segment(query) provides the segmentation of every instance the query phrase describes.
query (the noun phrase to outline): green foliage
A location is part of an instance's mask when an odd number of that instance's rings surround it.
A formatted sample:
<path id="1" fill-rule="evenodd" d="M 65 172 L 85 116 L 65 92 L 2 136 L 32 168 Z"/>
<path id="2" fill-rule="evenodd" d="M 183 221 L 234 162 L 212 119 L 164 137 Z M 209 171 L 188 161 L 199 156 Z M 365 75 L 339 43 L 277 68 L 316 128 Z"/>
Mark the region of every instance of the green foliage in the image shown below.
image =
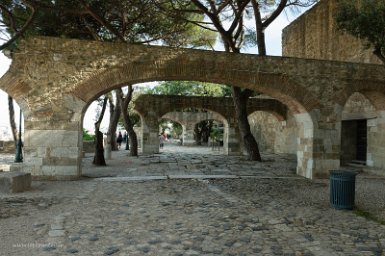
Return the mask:
<path id="1" fill-rule="evenodd" d="M 83 128 L 83 140 L 86 141 L 94 141 L 95 137 L 95 135 L 89 134 L 89 131 Z"/>
<path id="2" fill-rule="evenodd" d="M 183 128 L 182 125 L 176 122 L 173 122 L 172 125 L 172 129 L 171 134 L 173 138 L 179 138 L 181 137 L 183 132 Z"/>
<path id="3" fill-rule="evenodd" d="M 385 49 L 385 2 L 382 0 L 338 0 L 337 13 L 336 17 L 337 27 L 341 30 L 345 31 L 354 36 L 361 39 L 365 39 L 367 42 L 367 47 L 373 46 L 375 50 L 379 51 L 384 57 Z"/>
<path id="4" fill-rule="evenodd" d="M 163 132 L 167 130 L 171 131 L 170 132 L 170 135 L 174 138 L 180 138 L 183 132 L 183 129 L 181 124 L 177 122 L 175 122 L 171 120 L 166 119 L 162 119 L 159 124 Z"/>
<path id="5" fill-rule="evenodd" d="M 191 25 L 187 20 L 203 20 L 203 15 L 197 13 L 177 12 L 173 6 L 169 4 L 160 5 L 157 0 L 134 0 L 130 1 L 114 0 L 105 1 L 95 0 L 74 0 L 56 1 L 44 0 L 40 1 L 28 0 L 23 1 L 15 0 L 4 0 L 0 6 L 0 23 L 4 24 L 8 33 L 12 36 L 23 27 L 35 9 L 36 13 L 32 22 L 24 33 L 24 37 L 36 35 L 108 41 L 121 41 L 135 43 L 148 43 L 153 42 L 176 46 L 183 45 L 194 45 L 198 46 L 207 45 L 214 42 L 215 34 L 204 32 Z M 2 26 L 1 32 L 5 32 Z"/>
<path id="6" fill-rule="evenodd" d="M 149 94 L 164 95 L 170 95 L 191 96 L 231 96 L 231 90 L 228 86 L 209 83 L 198 82 L 188 81 L 166 81 L 151 89 L 149 89 L 145 92 Z"/>
<path id="7" fill-rule="evenodd" d="M 211 138 L 215 140 L 223 140 L 223 127 L 215 126 L 211 128 L 210 137 Z"/>

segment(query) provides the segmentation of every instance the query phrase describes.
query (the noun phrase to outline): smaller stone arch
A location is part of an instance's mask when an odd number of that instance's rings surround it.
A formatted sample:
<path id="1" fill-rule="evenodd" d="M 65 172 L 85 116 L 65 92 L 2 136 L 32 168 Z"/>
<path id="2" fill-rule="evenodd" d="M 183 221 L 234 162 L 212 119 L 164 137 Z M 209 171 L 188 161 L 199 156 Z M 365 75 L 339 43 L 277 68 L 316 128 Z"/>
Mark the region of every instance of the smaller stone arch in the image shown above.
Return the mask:
<path id="1" fill-rule="evenodd" d="M 182 120 L 177 120 L 179 119 L 172 116 L 166 114 L 166 115 L 162 116 L 164 117 L 159 118 L 159 123 L 163 121 L 164 120 L 171 121 L 171 122 L 179 124 L 182 128 L 182 133 L 181 135 L 183 139 L 183 132 L 185 128 L 182 122 L 180 121 Z M 159 130 L 160 134 L 162 132 L 159 126 Z"/>
<path id="2" fill-rule="evenodd" d="M 226 118 L 220 114 L 209 110 L 205 110 L 208 112 L 196 112 L 176 111 L 170 112 L 162 116 L 162 118 L 168 118 L 172 120 L 177 120 L 177 122 L 181 123 L 183 128 L 183 145 L 186 146 L 195 144 L 194 135 L 194 129 L 196 124 L 202 121 L 207 120 L 215 120 L 223 124 L 224 130 L 224 138 L 225 152 L 228 152 L 227 144 L 229 131 L 229 124 Z"/>
<path id="3" fill-rule="evenodd" d="M 367 90 L 354 91 L 347 99 L 341 111 L 341 151 L 340 156 L 342 166 L 351 163 L 360 164 L 369 171 L 374 170 L 378 170 L 384 173 L 385 165 L 384 155 L 385 149 L 385 97 L 383 93 L 379 91 Z"/>

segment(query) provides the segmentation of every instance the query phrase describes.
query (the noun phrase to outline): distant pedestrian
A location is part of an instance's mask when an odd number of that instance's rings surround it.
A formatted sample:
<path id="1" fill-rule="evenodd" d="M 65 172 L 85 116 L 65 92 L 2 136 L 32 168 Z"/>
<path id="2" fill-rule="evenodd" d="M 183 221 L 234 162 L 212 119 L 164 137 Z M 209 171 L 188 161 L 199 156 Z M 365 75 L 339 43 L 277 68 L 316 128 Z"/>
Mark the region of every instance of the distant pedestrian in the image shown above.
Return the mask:
<path id="1" fill-rule="evenodd" d="M 120 131 L 117 138 L 118 149 L 120 149 L 123 139 L 123 137 Z"/>
<path id="2" fill-rule="evenodd" d="M 123 142 L 126 143 L 128 142 L 128 137 L 127 132 L 125 132 L 123 138 Z"/>
<path id="3" fill-rule="evenodd" d="M 162 134 L 160 134 L 159 137 L 160 148 L 161 150 L 164 146 L 165 136 Z"/>

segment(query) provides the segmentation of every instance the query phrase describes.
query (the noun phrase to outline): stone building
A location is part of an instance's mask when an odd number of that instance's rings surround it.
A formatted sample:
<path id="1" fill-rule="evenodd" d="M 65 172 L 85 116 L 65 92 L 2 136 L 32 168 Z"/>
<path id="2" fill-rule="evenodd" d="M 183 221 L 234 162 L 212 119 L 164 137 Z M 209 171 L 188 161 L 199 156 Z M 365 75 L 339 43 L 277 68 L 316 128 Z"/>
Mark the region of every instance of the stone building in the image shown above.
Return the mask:
<path id="1" fill-rule="evenodd" d="M 317 59 L 341 61 L 378 64 L 382 64 L 372 52 L 372 49 L 365 48 L 365 42 L 350 35 L 344 32 L 337 30 L 335 20 L 337 4 L 337 0 L 322 0 L 290 24 L 283 30 L 282 37 L 282 56 L 312 59 Z"/>
<path id="2" fill-rule="evenodd" d="M 334 18 L 336 13 L 337 0 L 322 0 L 283 30 L 283 56 L 312 59 L 319 59 L 333 61 L 341 61 L 374 64 L 383 64 L 373 53 L 373 49 L 367 48 L 365 42 L 341 31 L 337 30 Z M 385 167 L 385 148 L 384 101 L 375 107 L 378 99 L 383 99 L 383 93 L 367 90 L 353 92 L 345 103 L 342 110 L 341 121 L 341 145 L 340 160 L 342 165 L 347 164 L 352 162 L 361 164 L 369 167 L 373 170 L 379 170 L 382 174 Z"/>

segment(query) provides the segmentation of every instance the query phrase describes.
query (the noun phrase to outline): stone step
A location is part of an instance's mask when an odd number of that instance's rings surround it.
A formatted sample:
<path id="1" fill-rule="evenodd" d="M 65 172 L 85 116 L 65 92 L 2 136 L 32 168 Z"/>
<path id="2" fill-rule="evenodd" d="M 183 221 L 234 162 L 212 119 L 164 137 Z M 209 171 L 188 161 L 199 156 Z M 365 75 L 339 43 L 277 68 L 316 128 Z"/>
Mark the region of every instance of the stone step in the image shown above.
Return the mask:
<path id="1" fill-rule="evenodd" d="M 0 164 L 0 172 L 9 172 L 20 171 L 22 168 L 22 164 L 14 163 L 10 164 Z"/>
<path id="2" fill-rule="evenodd" d="M 366 165 L 366 161 L 357 160 L 353 160 L 352 159 L 351 164 L 354 164 L 364 166 Z"/>
<path id="3" fill-rule="evenodd" d="M 13 171 L 11 172 L 0 172 L 0 193 L 9 193 L 22 192 L 30 189 L 31 187 L 31 174 L 17 171 Z"/>

